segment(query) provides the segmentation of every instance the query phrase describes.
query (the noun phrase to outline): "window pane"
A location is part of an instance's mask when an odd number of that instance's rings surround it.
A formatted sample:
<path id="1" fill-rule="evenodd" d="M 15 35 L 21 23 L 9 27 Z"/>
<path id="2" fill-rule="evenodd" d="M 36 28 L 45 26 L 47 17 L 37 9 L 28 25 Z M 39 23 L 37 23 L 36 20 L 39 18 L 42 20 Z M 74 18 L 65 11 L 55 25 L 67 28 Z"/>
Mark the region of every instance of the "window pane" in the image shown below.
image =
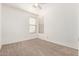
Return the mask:
<path id="1" fill-rule="evenodd" d="M 29 24 L 36 25 L 36 19 L 31 17 L 29 21 L 31 23 Z"/>
<path id="2" fill-rule="evenodd" d="M 36 26 L 30 25 L 30 27 L 29 32 L 33 33 L 37 30 L 35 30 L 36 28 L 35 29 Z"/>

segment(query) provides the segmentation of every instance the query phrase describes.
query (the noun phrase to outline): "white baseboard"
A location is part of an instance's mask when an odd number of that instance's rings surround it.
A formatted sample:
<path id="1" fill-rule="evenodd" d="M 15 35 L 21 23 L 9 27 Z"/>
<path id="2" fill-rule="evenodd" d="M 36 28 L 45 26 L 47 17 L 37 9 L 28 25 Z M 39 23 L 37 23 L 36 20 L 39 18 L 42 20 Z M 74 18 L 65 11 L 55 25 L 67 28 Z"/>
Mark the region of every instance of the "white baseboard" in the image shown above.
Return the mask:
<path id="1" fill-rule="evenodd" d="M 51 41 L 49 40 L 45 40 L 47 41 L 58 44 L 64 46 L 74 49 L 78 50 L 78 48 L 75 48 L 62 43 L 58 42 Z"/>
<path id="2" fill-rule="evenodd" d="M 32 40 L 30 39 L 38 38 L 34 36 L 32 37 L 33 36 L 30 37 L 22 38 L 17 41 L 13 41 L 4 43 L 1 44 L 3 45 L 15 43 L 27 40 Z"/>
<path id="3" fill-rule="evenodd" d="M 79 50 L 77 49 L 79 49 L 78 47 L 73 47 L 69 45 L 59 42 L 53 41 L 54 40 L 49 40 L 48 36 L 43 34 L 38 36 L 40 37 L 39 38 L 43 40 L 44 40 L 55 43 L 61 45 L 68 47 L 75 49 Z"/>

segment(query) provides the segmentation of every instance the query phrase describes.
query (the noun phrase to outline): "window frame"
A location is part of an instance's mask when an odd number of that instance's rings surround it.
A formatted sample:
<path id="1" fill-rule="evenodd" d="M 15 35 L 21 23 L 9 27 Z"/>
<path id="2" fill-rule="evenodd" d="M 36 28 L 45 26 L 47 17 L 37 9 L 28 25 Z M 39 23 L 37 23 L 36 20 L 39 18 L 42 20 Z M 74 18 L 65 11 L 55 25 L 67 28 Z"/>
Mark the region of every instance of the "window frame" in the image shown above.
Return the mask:
<path id="1" fill-rule="evenodd" d="M 36 18 L 31 16 L 32 17 L 29 17 L 29 33 L 33 33 L 32 34 L 37 32 L 37 23 Z M 30 18 L 31 18 L 35 19 L 36 24 L 30 24 Z M 32 26 L 35 26 L 35 31 L 33 32 L 30 31 L 30 27 Z"/>

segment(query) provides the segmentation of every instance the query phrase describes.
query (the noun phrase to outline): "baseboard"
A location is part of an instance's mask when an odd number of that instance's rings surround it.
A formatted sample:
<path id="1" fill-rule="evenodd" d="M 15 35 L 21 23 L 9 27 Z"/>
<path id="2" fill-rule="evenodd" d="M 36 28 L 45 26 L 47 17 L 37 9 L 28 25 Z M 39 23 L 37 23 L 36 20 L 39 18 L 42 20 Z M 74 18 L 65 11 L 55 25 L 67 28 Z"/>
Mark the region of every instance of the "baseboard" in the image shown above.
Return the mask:
<path id="1" fill-rule="evenodd" d="M 46 36 L 39 36 L 40 39 L 44 40 L 54 43 L 64 46 L 74 49 L 78 50 L 78 47 L 74 48 L 76 47 L 72 47 L 62 43 L 49 40 L 47 39 L 49 38 L 45 35 Z"/>
<path id="2" fill-rule="evenodd" d="M 61 43 L 48 40 L 45 41 L 47 41 L 60 45 L 67 47 L 78 50 L 78 48 L 71 47 L 64 44 L 61 44 Z"/>
<path id="3" fill-rule="evenodd" d="M 38 37 L 25 37 L 27 38 L 22 38 L 17 41 L 13 41 L 4 43 L 1 44 L 3 45 L 15 43 L 27 40 L 30 40 Z"/>

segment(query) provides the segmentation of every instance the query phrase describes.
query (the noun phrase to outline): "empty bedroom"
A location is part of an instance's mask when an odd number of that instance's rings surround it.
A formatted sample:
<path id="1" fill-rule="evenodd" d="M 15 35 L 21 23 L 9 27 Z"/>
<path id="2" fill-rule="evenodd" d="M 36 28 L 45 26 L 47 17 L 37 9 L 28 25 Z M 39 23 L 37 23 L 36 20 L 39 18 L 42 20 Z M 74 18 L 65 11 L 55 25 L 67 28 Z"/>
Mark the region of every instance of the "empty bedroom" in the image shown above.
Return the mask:
<path id="1" fill-rule="evenodd" d="M 79 4 L 77 3 L 0 3 L 0 56 L 78 56 L 79 44 L 78 46 L 79 42 Z"/>

